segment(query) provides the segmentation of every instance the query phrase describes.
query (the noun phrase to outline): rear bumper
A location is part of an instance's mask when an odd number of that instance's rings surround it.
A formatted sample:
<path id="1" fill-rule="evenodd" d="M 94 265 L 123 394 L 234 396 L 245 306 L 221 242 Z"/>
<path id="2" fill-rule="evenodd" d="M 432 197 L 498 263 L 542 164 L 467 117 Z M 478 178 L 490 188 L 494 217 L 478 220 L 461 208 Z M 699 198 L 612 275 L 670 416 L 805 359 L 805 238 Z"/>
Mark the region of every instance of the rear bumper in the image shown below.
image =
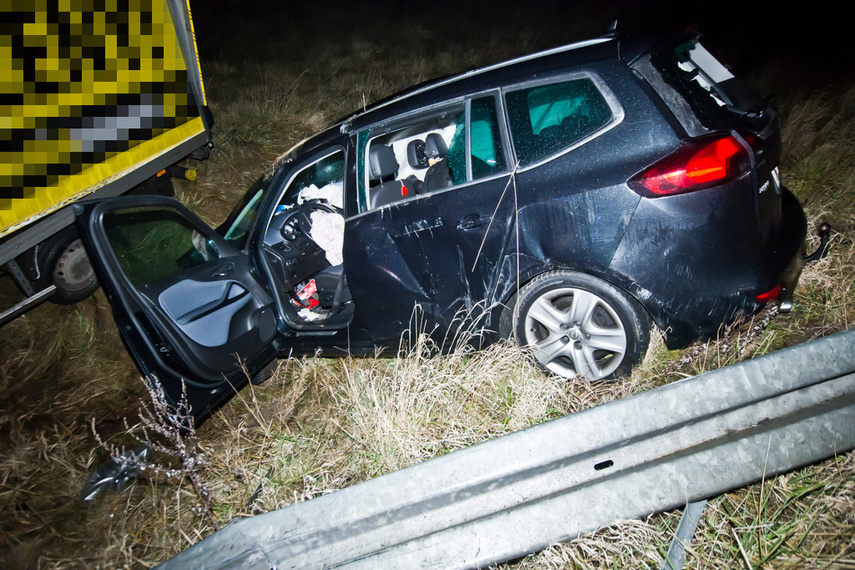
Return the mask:
<path id="1" fill-rule="evenodd" d="M 707 326 L 702 329 L 696 324 L 692 325 L 685 317 L 690 315 L 684 314 L 678 315 L 679 323 L 673 320 L 670 326 L 671 330 L 666 336 L 666 343 L 671 349 L 683 347 L 698 339 L 708 338 L 715 335 L 719 327 L 708 326 L 714 323 L 730 324 L 742 316 L 754 314 L 770 304 L 756 301 L 756 296 L 780 285 L 782 290 L 773 302 L 782 304 L 789 310 L 796 287 L 805 264 L 807 221 L 800 203 L 786 188 L 782 188 L 781 221 L 777 234 L 768 246 L 740 260 L 744 265 L 742 274 L 749 273 L 751 278 L 743 277 L 730 283 L 722 282 L 722 293 L 715 303 L 695 315 L 694 323 L 706 322 Z M 728 294 L 728 286 L 733 293 Z"/>
<path id="2" fill-rule="evenodd" d="M 782 187 L 779 223 L 764 233 L 756 231 L 757 217 L 739 198 L 740 190 L 748 195 L 749 189 L 731 188 L 712 192 L 700 192 L 664 199 L 642 201 L 611 265 L 609 279 L 627 290 L 646 308 L 665 336 L 668 348 L 681 348 L 699 339 L 713 337 L 724 324 L 757 312 L 765 305 L 756 300 L 757 296 L 780 286 L 776 301 L 791 299 L 804 265 L 807 225 L 803 210 L 795 197 Z"/>

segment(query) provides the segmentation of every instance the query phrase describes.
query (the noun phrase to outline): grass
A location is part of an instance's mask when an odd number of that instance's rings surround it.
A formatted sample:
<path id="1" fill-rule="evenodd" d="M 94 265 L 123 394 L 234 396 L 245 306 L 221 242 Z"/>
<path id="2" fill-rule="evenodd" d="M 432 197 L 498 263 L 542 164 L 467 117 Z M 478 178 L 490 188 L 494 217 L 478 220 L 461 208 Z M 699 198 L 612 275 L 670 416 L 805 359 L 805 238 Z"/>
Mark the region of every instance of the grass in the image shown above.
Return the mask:
<path id="1" fill-rule="evenodd" d="M 148 398 L 122 343 L 102 292 L 73 307 L 44 305 L 0 330 L 0 558 L 8 568 L 152 567 L 234 519 L 287 506 L 506 433 L 685 377 L 848 328 L 853 324 L 855 291 L 855 82 L 820 83 L 811 89 L 776 70 L 756 65 L 744 74 L 762 91 L 774 85 L 784 122 L 783 179 L 803 203 L 812 225 L 823 219 L 833 224 L 831 255 L 805 269 L 791 314 L 766 314 L 722 332 L 717 340 L 670 352 L 658 338 L 632 377 L 614 385 L 556 381 L 541 374 L 520 349 L 500 344 L 478 353 L 463 349 L 443 358 L 433 358 L 418 336 L 403 359 L 343 359 L 307 358 L 282 361 L 273 377 L 261 386 L 249 386 L 197 430 L 196 448 L 205 461 L 196 471 L 211 492 L 211 521 L 202 516 L 192 482 L 181 476 L 141 481 L 124 493 L 105 493 L 88 505 L 78 499 L 85 480 L 108 455 L 97 443 L 93 430 L 110 445 L 132 447 L 139 432 L 137 408 Z M 274 9 L 262 1 L 264 27 L 247 28 L 249 19 L 219 18 L 194 5 L 208 97 L 216 119 L 214 157 L 200 165 L 196 183 L 179 182 L 178 197 L 213 225 L 220 223 L 240 194 L 285 150 L 338 117 L 410 84 L 598 33 L 615 14 L 580 4 L 575 12 L 546 3 L 524 10 L 501 1 L 489 16 L 475 3 L 464 5 L 454 19 L 409 6 L 392 15 L 409 23 L 390 26 L 383 1 L 353 10 Z M 848 454 L 711 499 L 689 553 L 688 568 L 855 568 L 855 454 Z M 681 513 L 671 512 L 616 524 L 567 544 L 554 546 L 508 566 L 523 568 L 659 568 Z M 485 23 L 475 34 L 471 22 Z M 234 11 L 239 3 L 220 1 Z"/>

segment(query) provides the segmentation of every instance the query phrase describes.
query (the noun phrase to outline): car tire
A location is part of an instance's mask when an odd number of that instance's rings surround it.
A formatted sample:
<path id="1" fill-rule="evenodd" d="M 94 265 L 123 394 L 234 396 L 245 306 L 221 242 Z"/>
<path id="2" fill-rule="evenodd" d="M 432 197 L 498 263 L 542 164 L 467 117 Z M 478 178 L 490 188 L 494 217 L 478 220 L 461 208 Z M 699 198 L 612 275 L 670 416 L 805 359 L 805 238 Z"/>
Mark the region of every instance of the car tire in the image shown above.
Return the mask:
<path id="1" fill-rule="evenodd" d="M 633 299 L 614 285 L 589 275 L 573 271 L 559 270 L 541 274 L 529 282 L 509 302 L 500 322 L 500 333 L 507 337 L 513 337 L 522 346 L 532 346 L 534 356 L 540 366 L 552 374 L 569 379 L 580 376 L 592 381 L 626 376 L 641 359 L 649 346 L 651 321 L 645 310 Z"/>

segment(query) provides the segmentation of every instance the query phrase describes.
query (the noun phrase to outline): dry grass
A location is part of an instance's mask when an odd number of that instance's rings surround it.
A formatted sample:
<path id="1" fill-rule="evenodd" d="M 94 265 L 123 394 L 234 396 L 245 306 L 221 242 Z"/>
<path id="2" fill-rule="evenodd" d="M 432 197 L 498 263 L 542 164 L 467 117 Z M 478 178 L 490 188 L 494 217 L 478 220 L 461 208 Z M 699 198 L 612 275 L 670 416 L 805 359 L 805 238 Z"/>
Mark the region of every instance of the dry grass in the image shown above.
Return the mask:
<path id="1" fill-rule="evenodd" d="M 855 86 L 819 94 L 800 91 L 779 101 L 785 120 L 784 182 L 797 193 L 813 223 L 824 218 L 834 227 L 832 254 L 804 271 L 793 314 L 766 314 L 723 332 L 717 340 L 670 352 L 658 338 L 630 379 L 613 384 L 556 381 L 541 374 L 519 348 L 500 344 L 478 353 L 466 348 L 435 358 L 420 335 L 408 340 L 407 356 L 400 359 L 294 359 L 281 362 L 276 374 L 262 386 L 249 386 L 197 430 L 197 444 L 206 461 L 198 472 L 211 492 L 212 523 L 201 519 L 190 480 L 142 481 L 123 494 L 105 494 L 87 506 L 78 497 L 85 480 L 107 455 L 96 443 L 88 423 L 94 418 L 97 432 L 113 446 L 135 446 L 120 420 L 133 417 L 146 392 L 123 348 L 102 293 L 74 307 L 43 306 L 0 330 L 0 558 L 8 568 L 151 567 L 201 539 L 234 518 L 280 508 L 506 433 L 691 375 L 847 328 L 852 325 L 855 271 Z M 207 22 L 194 4 L 209 100 L 215 115 L 216 154 L 201 166 L 198 182 L 179 186 L 178 196 L 213 224 L 220 223 L 232 204 L 278 154 L 339 116 L 411 83 L 594 34 L 611 16 L 598 11 L 588 24 L 550 16 L 509 11 L 480 34 L 426 14 L 412 26 L 380 28 L 378 10 L 355 17 L 343 9 L 320 14 L 270 11 L 267 32 L 241 31 L 242 21 Z M 690 553 L 689 568 L 855 568 L 855 456 L 851 453 L 710 500 Z M 519 568 L 659 568 L 680 516 L 678 511 L 620 523 L 514 563 Z M 226 40 L 231 35 L 253 39 L 253 61 Z M 316 35 L 326 25 L 341 31 L 333 40 Z M 478 21 L 470 14 L 459 22 Z"/>

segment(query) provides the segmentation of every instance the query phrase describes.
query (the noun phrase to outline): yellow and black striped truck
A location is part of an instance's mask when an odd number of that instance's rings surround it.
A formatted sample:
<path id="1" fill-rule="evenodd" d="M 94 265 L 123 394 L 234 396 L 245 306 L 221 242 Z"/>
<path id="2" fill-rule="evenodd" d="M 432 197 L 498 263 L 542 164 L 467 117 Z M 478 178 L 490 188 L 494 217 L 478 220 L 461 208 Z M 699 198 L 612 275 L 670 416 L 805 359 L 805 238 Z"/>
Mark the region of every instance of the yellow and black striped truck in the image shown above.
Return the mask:
<path id="1" fill-rule="evenodd" d="M 70 205 L 76 201 L 110 197 L 132 192 L 172 194 L 171 176 L 195 177 L 194 171 L 177 165 L 186 158 L 206 159 L 211 149 L 210 129 L 213 119 L 207 108 L 188 0 L 5 0 L 0 8 L 0 150 L 0 268 L 19 288 L 25 299 L 9 308 L 0 307 L 0 326 L 48 298 L 60 303 L 76 302 L 97 289 L 97 281 L 75 229 Z"/>

